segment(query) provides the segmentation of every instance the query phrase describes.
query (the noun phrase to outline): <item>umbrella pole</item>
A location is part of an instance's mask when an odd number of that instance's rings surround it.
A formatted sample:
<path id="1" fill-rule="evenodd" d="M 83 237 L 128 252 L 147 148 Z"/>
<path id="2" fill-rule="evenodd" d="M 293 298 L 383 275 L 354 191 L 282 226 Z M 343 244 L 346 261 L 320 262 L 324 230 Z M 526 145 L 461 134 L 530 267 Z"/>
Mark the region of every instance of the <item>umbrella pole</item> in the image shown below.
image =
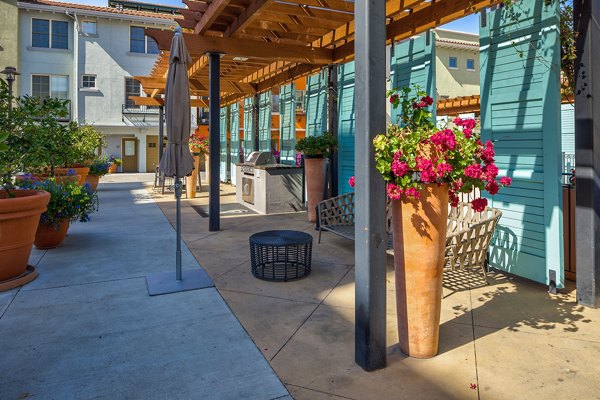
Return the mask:
<path id="1" fill-rule="evenodd" d="M 178 281 L 182 280 L 182 273 L 181 246 L 181 204 L 182 184 L 180 179 L 177 175 L 175 183 L 176 207 L 176 271 L 176 278 Z"/>

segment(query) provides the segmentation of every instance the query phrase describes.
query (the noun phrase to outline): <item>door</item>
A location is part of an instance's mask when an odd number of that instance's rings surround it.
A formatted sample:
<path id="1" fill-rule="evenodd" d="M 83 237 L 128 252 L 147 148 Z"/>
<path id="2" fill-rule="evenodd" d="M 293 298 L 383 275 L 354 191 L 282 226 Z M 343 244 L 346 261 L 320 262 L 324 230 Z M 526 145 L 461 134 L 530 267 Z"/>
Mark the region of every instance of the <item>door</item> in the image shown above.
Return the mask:
<path id="1" fill-rule="evenodd" d="M 296 163 L 296 153 L 295 149 L 296 141 L 296 126 L 295 122 L 296 118 L 296 95 L 295 84 L 292 83 L 281 87 L 280 94 L 280 127 L 279 125 L 281 145 L 280 161 L 282 164 L 295 165 Z"/>
<path id="2" fill-rule="evenodd" d="M 306 136 L 315 136 L 320 135 L 327 130 L 327 101 L 328 79 L 328 71 L 324 69 L 319 73 L 308 77 L 307 82 L 305 99 L 306 105 Z"/>
<path id="3" fill-rule="evenodd" d="M 255 123 L 255 110 L 254 99 L 251 97 L 244 99 L 244 116 L 243 120 L 244 128 L 244 138 L 243 143 L 244 159 L 253 151 L 254 147 L 254 141 L 256 136 Z"/>
<path id="4" fill-rule="evenodd" d="M 235 186 L 236 184 L 236 169 L 235 164 L 240 162 L 240 156 L 239 158 L 240 148 L 239 131 L 240 125 L 239 121 L 240 117 L 240 110 L 239 103 L 235 103 L 230 106 L 230 164 L 230 168 L 231 184 Z"/>
<path id="5" fill-rule="evenodd" d="M 435 51 L 435 35 L 432 31 L 427 38 L 427 34 L 396 44 L 394 48 L 394 54 L 391 58 L 391 76 L 392 88 L 399 89 L 406 87 L 412 89 L 411 97 L 415 95 L 414 88 L 415 85 L 419 86 L 421 90 L 426 91 L 428 95 L 434 99 L 434 105 L 429 107 L 434 119 L 436 110 L 435 104 L 436 96 L 436 84 L 435 80 L 436 72 L 435 68 L 436 64 Z M 399 123 L 400 112 L 400 108 L 395 110 L 392 108 L 391 122 L 396 124 Z"/>
<path id="6" fill-rule="evenodd" d="M 157 165 L 158 166 L 159 158 L 158 135 L 147 135 L 146 138 L 146 172 L 154 172 Z"/>
<path id="7" fill-rule="evenodd" d="M 481 53 L 481 113 L 482 141 L 490 140 L 495 144 L 496 163 L 500 171 L 499 176 L 510 176 L 513 180 L 511 187 L 502 189 L 498 195 L 489 197 L 489 204 L 503 212 L 490 249 L 489 262 L 491 266 L 544 284 L 550 284 L 552 279 L 559 288 L 564 286 L 563 234 L 561 180 L 560 63 L 558 1 L 547 2 L 534 0 L 513 1 L 512 9 L 503 8 L 489 13 L 481 21 L 480 37 Z"/>
<path id="8" fill-rule="evenodd" d="M 138 162 L 137 139 L 135 138 L 122 138 L 122 172 L 138 172 Z"/>
<path id="9" fill-rule="evenodd" d="M 259 151 L 271 151 L 271 92 L 269 91 L 264 93 L 260 94 L 259 99 L 259 129 L 258 133 L 259 143 Z"/>

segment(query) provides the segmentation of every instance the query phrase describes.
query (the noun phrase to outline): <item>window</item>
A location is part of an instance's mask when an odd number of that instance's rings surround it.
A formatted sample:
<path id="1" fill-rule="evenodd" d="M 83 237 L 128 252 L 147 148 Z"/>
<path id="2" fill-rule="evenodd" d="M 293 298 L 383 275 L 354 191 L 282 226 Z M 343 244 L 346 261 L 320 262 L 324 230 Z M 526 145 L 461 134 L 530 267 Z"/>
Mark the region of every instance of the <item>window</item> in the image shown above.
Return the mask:
<path id="1" fill-rule="evenodd" d="M 449 57 L 449 68 L 454 69 L 458 69 L 458 61 L 456 57 Z"/>
<path id="2" fill-rule="evenodd" d="M 151 38 L 145 36 L 143 27 L 131 26 L 130 29 L 130 52 L 134 53 L 149 54 L 159 54 L 158 44 Z"/>
<path id="3" fill-rule="evenodd" d="M 82 32 L 85 34 L 95 35 L 97 32 L 96 26 L 96 22 L 94 21 L 83 21 L 82 24 Z"/>
<path id="4" fill-rule="evenodd" d="M 296 90 L 296 111 L 299 112 L 304 112 L 305 92 L 304 90 Z"/>
<path id="5" fill-rule="evenodd" d="M 475 71 L 475 60 L 473 59 L 467 59 L 466 67 L 468 71 Z"/>
<path id="6" fill-rule="evenodd" d="M 82 75 L 82 88 L 96 88 L 96 75 Z"/>
<path id="7" fill-rule="evenodd" d="M 129 98 L 131 96 L 141 96 L 141 87 L 140 82 L 132 78 L 125 78 L 125 104 L 127 108 L 131 108 L 135 107 L 134 101 Z"/>
<path id="8" fill-rule="evenodd" d="M 32 21 L 32 47 L 45 48 L 68 49 L 68 22 L 64 21 L 52 21 L 41 19 L 34 19 Z"/>
<path id="9" fill-rule="evenodd" d="M 68 99 L 68 76 L 54 75 L 32 75 L 32 96 L 45 98 L 50 97 L 61 99 Z"/>

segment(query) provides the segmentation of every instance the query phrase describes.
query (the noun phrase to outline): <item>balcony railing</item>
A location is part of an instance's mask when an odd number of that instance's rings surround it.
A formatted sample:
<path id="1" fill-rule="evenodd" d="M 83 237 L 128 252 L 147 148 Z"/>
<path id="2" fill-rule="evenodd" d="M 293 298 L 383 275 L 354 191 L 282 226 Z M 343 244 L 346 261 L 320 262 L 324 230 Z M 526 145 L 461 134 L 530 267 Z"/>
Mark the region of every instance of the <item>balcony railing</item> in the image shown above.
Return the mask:
<path id="1" fill-rule="evenodd" d="M 159 107 L 157 106 L 135 105 L 131 104 L 122 104 L 122 115 L 159 115 Z"/>

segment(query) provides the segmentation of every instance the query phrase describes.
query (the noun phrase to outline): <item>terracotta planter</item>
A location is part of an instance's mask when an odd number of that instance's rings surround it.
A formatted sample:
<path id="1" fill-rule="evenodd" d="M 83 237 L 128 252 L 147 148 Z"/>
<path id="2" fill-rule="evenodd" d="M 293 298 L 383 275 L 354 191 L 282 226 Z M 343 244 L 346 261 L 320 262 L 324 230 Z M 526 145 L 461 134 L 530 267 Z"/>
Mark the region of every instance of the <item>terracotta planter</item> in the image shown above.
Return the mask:
<path id="1" fill-rule="evenodd" d="M 11 192 L 17 197 L 9 198 L 6 191 L 0 191 L 0 282 L 18 277 L 25 272 L 31 251 L 35 235 L 39 222 L 41 214 L 46 211 L 46 207 L 50 199 L 49 192 L 30 190 L 15 190 Z"/>
<path id="2" fill-rule="evenodd" d="M 66 175 L 68 175 L 70 170 L 74 171 L 76 175 L 80 175 L 78 181 L 80 185 L 83 185 L 89 172 L 89 167 L 70 167 L 68 168 L 55 168 L 54 171 L 55 176 Z"/>
<path id="3" fill-rule="evenodd" d="M 186 177 L 186 184 L 187 198 L 195 198 L 197 193 L 197 188 L 199 169 L 200 156 L 196 155 L 193 156 L 194 162 L 194 169 L 191 175 Z"/>
<path id="4" fill-rule="evenodd" d="M 204 156 L 205 162 L 205 172 L 206 180 L 205 178 L 206 184 L 206 185 L 210 185 L 210 156 L 209 154 L 205 154 Z"/>
<path id="5" fill-rule="evenodd" d="M 96 175 L 87 175 L 85 182 L 89 185 L 91 190 L 94 191 L 96 191 L 99 183 L 100 177 Z"/>
<path id="6" fill-rule="evenodd" d="M 115 164 L 110 164 L 108 171 L 109 174 L 113 174 L 116 173 L 118 166 Z"/>
<path id="7" fill-rule="evenodd" d="M 439 327 L 442 290 L 442 277 L 445 249 L 448 209 L 448 185 L 426 184 L 421 191 L 420 199 L 410 199 L 394 200 L 391 204 L 394 246 L 394 255 L 399 341 L 401 352 L 416 358 L 432 358 L 438 353 Z"/>
<path id="8" fill-rule="evenodd" d="M 325 180 L 325 158 L 305 158 L 305 171 L 308 201 L 308 222 L 316 222 L 317 218 L 316 210 L 315 208 L 317 204 L 323 200 L 323 195 Z"/>
<path id="9" fill-rule="evenodd" d="M 43 224 L 39 224 L 37 231 L 35 235 L 34 245 L 39 249 L 50 249 L 58 247 L 64 240 L 67 234 L 69 226 L 69 219 L 63 219 L 58 226 L 58 227 L 53 224 L 49 225 Z"/>

